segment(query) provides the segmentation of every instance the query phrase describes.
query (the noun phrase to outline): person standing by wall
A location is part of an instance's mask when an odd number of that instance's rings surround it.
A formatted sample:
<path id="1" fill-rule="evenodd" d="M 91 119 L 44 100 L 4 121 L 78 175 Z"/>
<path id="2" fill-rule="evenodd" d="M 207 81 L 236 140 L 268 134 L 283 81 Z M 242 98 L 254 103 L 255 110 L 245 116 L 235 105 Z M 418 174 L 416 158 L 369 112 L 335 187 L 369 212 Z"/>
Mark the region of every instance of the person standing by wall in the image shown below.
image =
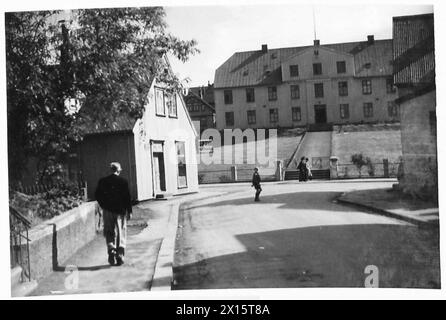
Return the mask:
<path id="1" fill-rule="evenodd" d="M 312 173 L 311 169 L 312 169 L 310 162 L 308 158 L 305 158 L 306 171 L 306 175 L 307 179 L 304 181 L 311 180 L 312 180 Z"/>
<path id="2" fill-rule="evenodd" d="M 124 258 L 126 243 L 127 220 L 131 218 L 132 212 L 131 200 L 129 188 L 127 180 L 119 176 L 122 170 L 120 163 L 113 161 L 110 165 L 111 174 L 99 180 L 95 195 L 96 199 L 103 210 L 104 234 L 106 240 L 108 256 L 108 261 L 110 265 L 116 265 L 121 266 L 124 262 Z"/>
<path id="3" fill-rule="evenodd" d="M 308 172 L 306 164 L 306 158 L 304 157 L 302 157 L 299 164 L 298 163 L 297 169 L 299 173 L 299 180 L 300 182 L 304 182 L 307 181 L 308 176 Z"/>
<path id="4" fill-rule="evenodd" d="M 254 171 L 252 179 L 252 185 L 256 190 L 255 196 L 255 200 L 253 200 L 257 202 L 260 201 L 259 197 L 262 190 L 260 183 L 261 183 L 261 179 L 259 173 L 258 174 L 258 170 L 257 166 L 254 170 Z"/>

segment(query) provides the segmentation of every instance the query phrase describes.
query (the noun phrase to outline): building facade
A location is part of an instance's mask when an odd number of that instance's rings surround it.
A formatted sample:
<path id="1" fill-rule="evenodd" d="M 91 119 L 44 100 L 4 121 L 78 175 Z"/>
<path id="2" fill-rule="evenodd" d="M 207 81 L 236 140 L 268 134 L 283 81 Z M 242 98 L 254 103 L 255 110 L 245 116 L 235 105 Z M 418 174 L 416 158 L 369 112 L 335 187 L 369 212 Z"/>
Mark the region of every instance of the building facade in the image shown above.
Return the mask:
<path id="1" fill-rule="evenodd" d="M 148 95 L 149 100 L 142 118 L 136 120 L 125 114 L 116 119 L 110 119 L 115 126 L 91 126 L 80 146 L 80 159 L 83 177 L 88 185 L 88 195 L 90 199 L 94 199 L 94 193 L 98 180 L 109 173 L 108 164 L 113 161 L 119 161 L 123 168 L 121 175 L 128 180 L 132 198 L 139 201 L 155 198 L 160 198 L 198 191 L 198 179 L 196 155 L 196 141 L 197 133 L 187 111 L 182 95 L 177 93 L 169 93 L 162 85 L 153 79 Z"/>
<path id="2" fill-rule="evenodd" d="M 216 70 L 214 88 L 217 129 L 232 128 L 271 128 L 305 126 L 309 124 L 317 124 L 332 123 L 336 124 L 349 123 L 399 121 L 399 108 L 394 102 L 397 97 L 397 90 L 393 84 L 392 69 L 392 40 L 375 40 L 373 36 L 368 36 L 367 41 L 324 45 L 320 45 L 319 40 L 315 40 L 313 46 L 275 49 L 268 49 L 267 45 L 262 45 L 262 50 L 236 53 L 232 56 Z"/>
<path id="3" fill-rule="evenodd" d="M 436 105 L 435 67 L 434 44 L 434 18 L 432 13 L 422 15 L 393 17 L 394 57 L 394 81 L 398 87 L 399 97 L 396 101 L 400 107 L 401 113 L 401 132 L 403 169 L 399 178 L 399 185 L 403 191 L 417 197 L 437 199 L 438 195 Z"/>
<path id="4" fill-rule="evenodd" d="M 189 88 L 187 95 L 184 96 L 184 100 L 187 106 L 187 109 L 191 118 L 196 125 L 197 132 L 201 132 L 209 128 L 215 128 L 215 107 L 214 98 L 213 85 L 209 84 L 206 86 Z"/>

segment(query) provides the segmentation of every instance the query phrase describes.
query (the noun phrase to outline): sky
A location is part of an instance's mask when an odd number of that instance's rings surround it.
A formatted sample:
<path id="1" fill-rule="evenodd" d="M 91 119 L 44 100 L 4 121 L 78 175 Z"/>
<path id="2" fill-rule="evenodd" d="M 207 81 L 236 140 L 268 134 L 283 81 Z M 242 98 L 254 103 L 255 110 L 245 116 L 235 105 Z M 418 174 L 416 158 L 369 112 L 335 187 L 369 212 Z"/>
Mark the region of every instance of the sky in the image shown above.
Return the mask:
<path id="1" fill-rule="evenodd" d="M 392 17 L 396 16 L 429 13 L 433 12 L 433 5 L 384 5 L 380 4 L 364 5 L 315 5 L 283 4 L 279 5 L 263 4 L 264 5 L 196 6 L 181 7 L 177 6 L 165 7 L 170 32 L 182 39 L 193 39 L 197 40 L 200 53 L 194 56 L 187 62 L 183 63 L 170 56 L 173 69 L 181 79 L 190 78 L 189 86 L 199 86 L 213 83 L 215 70 L 229 58 L 235 52 L 243 51 L 260 50 L 262 44 L 267 44 L 269 48 L 291 47 L 309 45 L 313 43 L 315 28 L 317 37 L 323 44 L 366 40 L 367 35 L 374 35 L 376 39 L 390 39 L 392 35 Z"/>

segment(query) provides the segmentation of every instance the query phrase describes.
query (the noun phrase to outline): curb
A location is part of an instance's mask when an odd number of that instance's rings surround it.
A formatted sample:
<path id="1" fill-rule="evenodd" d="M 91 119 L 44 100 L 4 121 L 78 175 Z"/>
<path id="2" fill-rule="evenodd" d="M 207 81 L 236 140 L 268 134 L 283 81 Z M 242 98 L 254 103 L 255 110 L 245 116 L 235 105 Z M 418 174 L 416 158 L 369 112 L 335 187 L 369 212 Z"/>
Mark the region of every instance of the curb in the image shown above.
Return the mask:
<path id="1" fill-rule="evenodd" d="M 155 269 L 150 288 L 151 291 L 170 291 L 173 283 L 173 262 L 175 251 L 175 242 L 178 225 L 179 211 L 179 203 L 174 203 L 170 205 L 169 212 L 169 219 L 164 238 L 162 240 L 157 260 L 155 265 Z"/>
<path id="2" fill-rule="evenodd" d="M 349 205 L 368 210 L 377 214 L 411 223 L 420 227 L 426 227 L 433 228 L 438 227 L 438 223 L 434 222 L 428 222 L 408 217 L 404 215 L 397 214 L 389 211 L 364 204 L 348 200 L 341 198 L 345 195 L 343 194 L 337 198 L 336 202 Z"/>

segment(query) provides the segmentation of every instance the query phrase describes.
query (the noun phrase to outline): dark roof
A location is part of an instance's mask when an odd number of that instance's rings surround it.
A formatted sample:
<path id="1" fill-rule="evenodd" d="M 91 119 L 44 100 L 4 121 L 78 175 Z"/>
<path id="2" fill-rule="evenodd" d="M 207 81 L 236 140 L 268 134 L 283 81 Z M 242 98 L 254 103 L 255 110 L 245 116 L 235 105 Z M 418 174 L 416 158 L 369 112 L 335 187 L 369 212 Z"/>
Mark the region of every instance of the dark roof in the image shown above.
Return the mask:
<path id="1" fill-rule="evenodd" d="M 96 121 L 93 125 L 93 121 L 88 121 L 84 124 L 85 128 L 84 135 L 102 134 L 111 133 L 128 132 L 132 131 L 134 127 L 137 120 L 129 115 L 123 113 L 119 116 L 115 117 L 108 117 L 104 119 L 98 123 Z"/>
<path id="2" fill-rule="evenodd" d="M 215 107 L 211 105 L 197 94 L 193 91 L 189 89 L 188 95 L 184 97 L 185 102 L 187 106 L 194 103 L 194 101 L 198 101 L 204 105 L 208 108 L 213 112 L 215 113 Z"/>
<path id="3" fill-rule="evenodd" d="M 210 105 L 213 106 L 215 105 L 214 96 L 214 85 L 212 84 L 213 85 L 208 84 L 207 86 L 203 86 L 193 87 L 189 88 L 189 92 L 191 92 L 198 96 Z"/>
<path id="4" fill-rule="evenodd" d="M 260 50 L 256 51 L 238 52 L 234 54 L 216 70 L 214 88 L 238 87 L 263 85 L 280 83 L 282 81 L 280 65 L 293 56 L 314 46 L 303 46 L 297 47 L 270 49 L 265 53 Z M 370 45 L 367 41 L 321 45 L 321 47 L 338 51 L 354 55 L 356 77 L 392 75 L 392 39 L 387 40 L 375 40 Z M 371 68 L 365 68 L 365 63 L 371 63 Z"/>
<path id="5" fill-rule="evenodd" d="M 409 86 L 428 85 L 435 82 L 434 28 L 434 18 L 433 14 L 425 14 L 421 15 L 417 15 L 397 17 L 393 17 L 393 37 L 394 81 L 396 85 L 403 86 Z"/>

